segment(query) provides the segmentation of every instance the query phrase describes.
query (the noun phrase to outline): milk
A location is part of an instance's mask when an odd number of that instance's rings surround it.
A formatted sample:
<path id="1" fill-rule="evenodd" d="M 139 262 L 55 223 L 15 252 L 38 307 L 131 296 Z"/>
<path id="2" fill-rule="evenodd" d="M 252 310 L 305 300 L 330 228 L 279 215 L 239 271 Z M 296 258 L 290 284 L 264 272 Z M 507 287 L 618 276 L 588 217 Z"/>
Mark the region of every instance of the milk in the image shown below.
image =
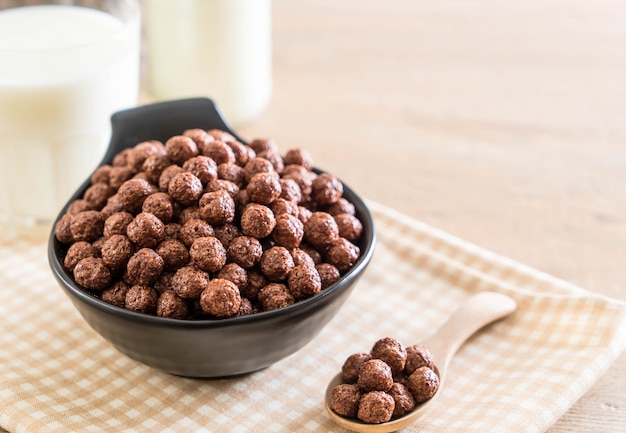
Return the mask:
<path id="1" fill-rule="evenodd" d="M 56 6 L 19 7 L 0 11 L 0 211 L 5 222 L 9 220 L 22 224 L 35 224 L 52 220 L 70 196 L 97 165 L 104 153 L 110 137 L 110 115 L 115 111 L 136 105 L 138 96 L 139 68 L 139 11 L 128 23 L 99 10 L 70 6 Z"/>
<path id="2" fill-rule="evenodd" d="M 248 122 L 258 116 L 268 103 L 272 92 L 271 61 L 271 0 L 144 0 L 144 26 L 146 30 L 149 91 L 158 99 L 171 99 L 187 97 L 206 96 L 214 100 L 230 124 L 236 125 Z"/>

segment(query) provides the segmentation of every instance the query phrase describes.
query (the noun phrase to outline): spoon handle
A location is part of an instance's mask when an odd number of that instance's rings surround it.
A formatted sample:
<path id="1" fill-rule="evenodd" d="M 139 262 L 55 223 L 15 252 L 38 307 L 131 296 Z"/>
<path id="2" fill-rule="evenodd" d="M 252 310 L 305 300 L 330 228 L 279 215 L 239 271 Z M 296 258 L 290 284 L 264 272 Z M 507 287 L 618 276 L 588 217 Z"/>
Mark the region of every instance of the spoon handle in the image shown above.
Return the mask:
<path id="1" fill-rule="evenodd" d="M 433 355 L 435 363 L 440 372 L 440 376 L 445 376 L 445 372 L 449 363 L 456 352 L 469 337 L 484 326 L 513 312 L 517 306 L 515 301 L 507 295 L 494 292 L 481 292 L 472 296 L 462 304 L 436 332 L 421 343 L 430 350 Z"/>

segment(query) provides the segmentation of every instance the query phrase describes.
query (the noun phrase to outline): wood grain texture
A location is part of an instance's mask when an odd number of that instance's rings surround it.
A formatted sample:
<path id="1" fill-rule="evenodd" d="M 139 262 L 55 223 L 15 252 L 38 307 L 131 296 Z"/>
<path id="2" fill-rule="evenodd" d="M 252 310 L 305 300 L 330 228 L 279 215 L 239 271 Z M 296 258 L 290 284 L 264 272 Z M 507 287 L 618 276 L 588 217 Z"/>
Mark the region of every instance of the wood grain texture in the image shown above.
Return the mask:
<path id="1" fill-rule="evenodd" d="M 274 92 L 270 106 L 254 123 L 236 127 L 243 137 L 272 136 L 282 148 L 301 147 L 311 150 L 318 166 L 334 173 L 365 196 L 484 247 L 598 293 L 626 301 L 626 5 L 618 0 L 531 0 L 524 2 L 394 0 L 390 2 L 367 0 L 273 0 Z M 550 432 L 625 432 L 626 424 L 626 355 L 622 355 L 600 380 L 553 426 Z"/>

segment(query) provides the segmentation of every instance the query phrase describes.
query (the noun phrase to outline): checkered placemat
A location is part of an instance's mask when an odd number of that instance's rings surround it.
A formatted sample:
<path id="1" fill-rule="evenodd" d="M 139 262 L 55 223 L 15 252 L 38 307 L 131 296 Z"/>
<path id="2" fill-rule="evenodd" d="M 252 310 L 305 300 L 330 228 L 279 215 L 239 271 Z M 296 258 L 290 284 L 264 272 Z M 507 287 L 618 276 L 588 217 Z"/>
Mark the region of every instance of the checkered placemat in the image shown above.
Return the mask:
<path id="1" fill-rule="evenodd" d="M 313 432 L 344 431 L 332 423 L 322 406 L 326 384 L 350 354 L 368 350 L 376 339 L 392 335 L 408 345 L 418 342 L 438 328 L 466 297 L 478 291 L 491 290 L 510 294 L 518 303 L 518 311 L 467 341 L 451 364 L 445 393 L 431 406 L 432 412 L 405 431 L 436 432 L 539 432 L 544 431 L 590 387 L 626 347 L 626 304 L 592 293 L 489 252 L 377 204 L 369 202 L 375 219 L 378 243 L 372 262 L 342 310 L 313 342 L 294 355 L 260 372 L 228 380 L 195 380 L 176 377 L 146 367 L 122 355 L 87 326 L 60 289 L 48 269 L 45 244 L 19 242 L 0 248 L 0 427 L 12 432 L 245 432 Z"/>

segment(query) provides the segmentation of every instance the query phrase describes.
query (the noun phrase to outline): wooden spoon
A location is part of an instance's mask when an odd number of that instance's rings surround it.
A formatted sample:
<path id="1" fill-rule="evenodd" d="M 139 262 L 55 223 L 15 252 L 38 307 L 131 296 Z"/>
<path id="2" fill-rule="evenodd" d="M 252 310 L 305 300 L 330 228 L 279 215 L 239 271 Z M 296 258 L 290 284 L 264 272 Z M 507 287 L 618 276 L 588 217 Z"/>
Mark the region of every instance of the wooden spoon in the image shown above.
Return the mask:
<path id="1" fill-rule="evenodd" d="M 349 419 L 335 413 L 331 407 L 332 389 L 343 382 L 341 372 L 330 381 L 325 394 L 325 406 L 332 420 L 341 426 L 350 430 L 363 433 L 385 433 L 399 430 L 414 422 L 426 413 L 428 407 L 443 391 L 448 365 L 460 346 L 471 336 L 485 325 L 509 315 L 518 307 L 513 299 L 506 295 L 494 292 L 481 292 L 470 297 L 447 321 L 438 331 L 421 343 L 431 351 L 440 381 L 439 389 L 431 399 L 419 405 L 412 411 L 401 417 L 385 423 L 375 424 L 366 424 L 357 419 Z"/>

